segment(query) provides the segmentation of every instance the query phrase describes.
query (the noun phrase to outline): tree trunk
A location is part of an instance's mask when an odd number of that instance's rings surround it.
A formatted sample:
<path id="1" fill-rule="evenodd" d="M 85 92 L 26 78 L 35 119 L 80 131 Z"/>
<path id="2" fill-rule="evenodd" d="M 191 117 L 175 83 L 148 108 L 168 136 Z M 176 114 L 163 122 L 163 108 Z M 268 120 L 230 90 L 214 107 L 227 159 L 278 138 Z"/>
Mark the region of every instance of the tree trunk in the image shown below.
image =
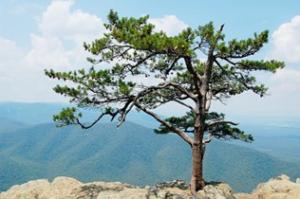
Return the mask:
<path id="1" fill-rule="evenodd" d="M 203 177 L 203 155 L 202 148 L 201 144 L 193 144 L 192 149 L 192 167 L 191 186 L 191 190 L 192 194 L 196 194 L 197 191 L 203 189 L 205 185 L 205 183 Z"/>
<path id="2" fill-rule="evenodd" d="M 191 193 L 195 195 L 197 191 L 203 189 L 205 185 L 205 183 L 203 177 L 203 145 L 202 141 L 204 132 L 204 121 L 200 114 L 198 114 L 200 113 L 196 114 L 195 122 L 194 141 L 192 147 L 192 166 L 191 187 Z"/>

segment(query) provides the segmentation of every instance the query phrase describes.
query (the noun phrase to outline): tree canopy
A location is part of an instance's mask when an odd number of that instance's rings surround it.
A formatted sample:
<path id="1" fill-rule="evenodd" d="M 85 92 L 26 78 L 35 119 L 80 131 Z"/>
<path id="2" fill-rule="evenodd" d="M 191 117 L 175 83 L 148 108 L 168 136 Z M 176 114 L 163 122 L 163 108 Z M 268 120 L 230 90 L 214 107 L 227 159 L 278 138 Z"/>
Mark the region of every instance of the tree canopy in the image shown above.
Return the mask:
<path id="1" fill-rule="evenodd" d="M 199 95 L 206 99 L 205 108 L 206 120 L 213 120 L 218 123 L 211 124 L 206 127 L 216 138 L 230 137 L 247 141 L 252 140 L 252 136 L 248 136 L 238 129 L 232 127 L 236 123 L 224 121 L 224 114 L 212 113 L 207 112 L 212 100 L 221 100 L 250 90 L 263 97 L 268 89 L 262 84 L 258 84 L 251 72 L 259 70 L 274 72 L 284 66 L 283 62 L 246 59 L 260 50 L 268 40 L 268 31 L 264 31 L 249 39 L 225 41 L 225 36 L 223 32 L 223 24 L 219 30 L 214 29 L 213 23 L 209 23 L 196 29 L 188 28 L 175 36 L 168 36 L 164 31 L 154 32 L 154 25 L 148 22 L 149 16 L 137 18 L 120 18 L 116 12 L 111 11 L 108 16 L 108 23 L 104 25 L 107 31 L 102 37 L 89 44 L 84 43 L 84 48 L 94 56 L 87 59 L 93 66 L 102 63 L 108 64 L 111 68 L 101 69 L 92 68 L 66 72 L 56 72 L 52 70 L 46 70 L 46 75 L 52 78 L 72 82 L 72 86 L 66 85 L 58 85 L 54 88 L 55 92 L 70 98 L 70 101 L 80 107 L 90 107 L 99 108 L 102 112 L 96 121 L 100 120 L 104 115 L 109 115 L 114 119 L 117 115 L 120 123 L 124 122 L 127 115 L 134 107 L 153 116 L 149 111 L 170 102 L 175 102 L 189 109 L 188 115 L 181 117 L 172 117 L 160 122 L 162 126 L 155 132 L 164 133 L 175 131 L 192 132 L 195 108 L 191 102 L 196 102 Z M 76 114 L 76 108 L 67 108 L 53 118 L 60 125 L 79 124 L 83 127 L 91 126 L 96 123 L 86 126 L 80 122 L 81 113 Z M 151 78 L 153 85 L 148 85 L 135 81 L 135 78 Z M 202 84 L 207 84 L 207 90 L 200 89 Z M 202 61 L 203 54 L 208 60 Z"/>

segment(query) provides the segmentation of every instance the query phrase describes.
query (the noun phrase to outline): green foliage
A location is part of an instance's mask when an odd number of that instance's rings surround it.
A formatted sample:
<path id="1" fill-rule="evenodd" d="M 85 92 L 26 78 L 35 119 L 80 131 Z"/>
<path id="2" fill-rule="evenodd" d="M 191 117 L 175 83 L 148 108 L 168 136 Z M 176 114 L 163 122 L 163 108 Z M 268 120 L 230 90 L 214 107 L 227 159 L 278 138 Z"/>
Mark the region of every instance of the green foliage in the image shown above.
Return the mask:
<path id="1" fill-rule="evenodd" d="M 76 124 L 78 118 L 82 117 L 81 113 L 78 113 L 77 117 L 76 114 L 76 108 L 63 108 L 61 112 L 57 115 L 55 115 L 53 116 L 53 120 L 56 122 L 58 122 L 58 126 L 68 125 L 72 124 Z"/>
<path id="2" fill-rule="evenodd" d="M 250 38 L 243 40 L 238 40 L 234 39 L 227 42 L 222 42 L 215 47 L 217 48 L 218 56 L 226 58 L 243 58 L 254 54 L 259 51 L 268 40 L 268 31 L 264 31 L 257 35 L 255 32 L 254 37 L 255 38 Z"/>
<path id="3" fill-rule="evenodd" d="M 253 139 L 252 135 L 246 133 L 238 128 L 234 127 L 238 124 L 224 120 L 225 115 L 214 112 L 209 112 L 211 113 L 206 113 L 205 118 L 205 124 L 204 128 L 206 133 L 209 134 L 218 139 L 235 139 L 240 140 L 246 142 L 251 142 L 254 140 Z M 185 132 L 190 133 L 194 133 L 195 115 L 193 112 L 187 112 L 185 116 L 179 117 L 170 117 L 164 120 L 176 127 L 183 130 Z M 169 129 L 162 125 L 154 131 L 159 134 L 163 134 L 170 133 Z"/>
<path id="4" fill-rule="evenodd" d="M 58 72 L 46 69 L 45 73 L 49 78 L 65 81 L 65 85 L 58 85 L 54 88 L 55 92 L 69 98 L 75 107 L 86 108 L 94 108 L 101 111 L 99 119 L 104 115 L 110 115 L 112 120 L 117 117 L 120 124 L 124 122 L 127 114 L 135 108 L 148 114 L 160 122 L 162 126 L 155 131 L 159 133 L 174 132 L 178 134 L 193 132 L 196 113 L 205 118 L 205 133 L 220 139 L 232 138 L 248 142 L 254 140 L 251 136 L 237 128 L 234 122 L 225 121 L 224 115 L 216 113 L 210 113 L 209 110 L 212 100 L 222 101 L 227 98 L 250 90 L 261 97 L 267 94 L 267 87 L 257 82 L 252 72 L 257 71 L 274 72 L 278 69 L 284 67 L 284 63 L 276 60 L 256 60 L 250 57 L 260 51 L 268 40 L 268 31 L 257 33 L 251 38 L 239 40 L 235 39 L 226 40 L 223 31 L 224 25 L 217 29 L 212 22 L 194 29 L 189 27 L 173 37 L 162 31 L 155 32 L 155 26 L 148 21 L 149 15 L 137 18 L 131 17 L 121 17 L 114 11 L 109 12 L 104 35 L 90 43 L 84 43 L 84 47 L 92 56 L 86 59 L 94 66 L 87 70 L 83 69 L 67 72 Z M 151 111 L 170 102 L 185 106 L 190 111 L 184 117 L 171 117 L 164 120 Z M 60 126 L 74 124 L 78 124 L 84 127 L 80 121 L 81 115 L 76 112 L 76 108 L 67 108 L 53 118 Z M 146 85 L 142 79 L 151 78 L 153 85 Z M 105 69 L 98 68 L 97 64 L 106 65 Z M 199 59 L 202 56 L 206 56 L 206 60 Z M 218 122 L 212 126 L 211 122 Z M 96 124 L 97 120 L 91 124 Z"/>
<path id="5" fill-rule="evenodd" d="M 251 60 L 242 60 L 242 61 L 238 63 L 238 67 L 244 70 L 264 70 L 274 72 L 276 72 L 277 69 L 285 67 L 283 62 L 279 62 L 274 60 L 269 61 L 259 60 L 261 61 Z"/>

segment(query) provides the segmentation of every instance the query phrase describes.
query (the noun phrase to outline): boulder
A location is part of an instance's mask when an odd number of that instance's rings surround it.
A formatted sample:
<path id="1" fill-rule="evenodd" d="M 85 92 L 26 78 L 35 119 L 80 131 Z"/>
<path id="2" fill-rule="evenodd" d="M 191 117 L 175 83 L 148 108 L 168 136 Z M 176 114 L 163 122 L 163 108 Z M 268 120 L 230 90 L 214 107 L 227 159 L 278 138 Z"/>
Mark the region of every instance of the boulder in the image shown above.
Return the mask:
<path id="1" fill-rule="evenodd" d="M 300 184 L 290 181 L 289 177 L 285 175 L 281 175 L 281 176 L 274 178 L 270 179 L 268 182 L 260 184 L 257 187 L 251 194 L 235 194 L 236 198 L 241 199 L 300 199 Z"/>
<path id="2" fill-rule="evenodd" d="M 196 196 L 197 198 L 206 199 L 235 199 L 235 197 L 233 194 L 233 192 L 229 185 L 224 183 L 210 183 L 209 185 L 205 186 L 203 190 L 199 191 Z"/>
<path id="3" fill-rule="evenodd" d="M 49 183 L 49 181 L 45 179 L 30 181 L 24 184 L 11 187 L 7 192 L 0 193 L 0 199 L 31 199 L 35 198 L 42 199 L 64 199 L 70 194 L 73 189 L 81 185 L 82 184 L 78 181 L 72 178 L 64 177 L 58 177 L 54 179 L 52 183 Z"/>

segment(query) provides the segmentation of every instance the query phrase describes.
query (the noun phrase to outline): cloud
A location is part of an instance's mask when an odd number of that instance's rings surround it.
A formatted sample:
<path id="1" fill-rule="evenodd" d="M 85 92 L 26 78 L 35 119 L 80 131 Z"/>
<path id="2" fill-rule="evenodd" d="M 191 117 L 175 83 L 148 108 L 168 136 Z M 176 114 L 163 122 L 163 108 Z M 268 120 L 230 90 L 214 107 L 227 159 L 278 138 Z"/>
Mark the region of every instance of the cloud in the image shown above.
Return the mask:
<path id="1" fill-rule="evenodd" d="M 54 37 L 48 37 L 38 36 L 32 33 L 31 37 L 31 41 L 32 47 L 31 49 L 25 57 L 25 61 L 27 62 L 28 66 L 40 68 L 42 67 L 46 68 L 50 67 L 54 67 L 56 68 L 60 66 L 62 67 L 66 67 L 71 65 L 68 55 L 63 44 L 58 38 Z"/>
<path id="2" fill-rule="evenodd" d="M 278 71 L 271 77 L 271 82 L 273 86 L 273 88 L 271 91 L 274 93 L 281 93 L 287 96 L 289 95 L 287 94 L 293 95 L 293 93 L 300 93 L 300 71 L 295 69 L 286 68 Z"/>
<path id="3" fill-rule="evenodd" d="M 300 110 L 299 102 L 300 96 L 300 68 L 294 67 L 300 64 L 300 40 L 298 35 L 300 35 L 300 16 L 296 16 L 289 22 L 281 25 L 273 32 L 271 42 L 271 49 L 267 54 L 266 59 L 275 59 L 282 60 L 286 63 L 286 67 L 277 71 L 275 74 L 260 73 L 258 81 L 266 84 L 269 89 L 268 91 L 268 95 L 263 98 L 260 98 L 251 94 L 244 94 L 240 96 L 234 97 L 228 101 L 228 107 L 223 107 L 219 105 L 217 107 L 225 112 L 238 114 L 262 116 L 266 115 L 269 117 L 289 117 L 294 114 L 298 114 Z M 247 102 L 247 106 L 245 106 L 245 102 Z"/>
<path id="4" fill-rule="evenodd" d="M 149 22 L 155 25 L 155 30 L 158 31 L 163 31 L 167 33 L 169 35 L 174 35 L 180 32 L 187 27 L 189 26 L 186 24 L 175 16 L 176 15 L 167 15 L 161 18 L 153 18 L 149 19 Z"/>
<path id="5" fill-rule="evenodd" d="M 95 15 L 90 14 L 82 11 L 78 9 L 73 11 L 72 8 L 74 1 L 68 0 L 60 0 L 58 1 L 54 1 L 48 6 L 46 10 L 42 15 L 39 25 L 39 28 L 42 34 L 43 35 L 49 37 L 57 37 L 61 39 L 68 39 L 72 41 L 81 43 L 81 42 L 93 39 L 98 36 L 102 34 L 104 30 L 103 23 L 101 19 Z"/>
<path id="6" fill-rule="evenodd" d="M 285 61 L 289 63 L 300 63 L 300 16 L 295 16 L 290 21 L 279 26 L 279 28 L 273 32 L 272 37 L 272 48 L 271 52 L 269 56 L 272 58 L 280 59 Z"/>
<path id="7" fill-rule="evenodd" d="M 63 98 L 55 94 L 51 89 L 57 82 L 51 80 L 45 76 L 43 72 L 45 68 L 53 68 L 57 70 L 68 70 L 75 69 L 85 63 L 86 54 L 82 46 L 83 41 L 90 41 L 94 39 L 98 36 L 103 33 L 102 21 L 99 17 L 90 14 L 78 9 L 72 9 L 73 1 L 67 0 L 57 0 L 51 2 L 40 16 L 37 24 L 38 32 L 30 34 L 30 38 L 31 44 L 29 49 L 23 49 L 14 41 L 0 37 L 0 70 L 1 74 L 0 81 L 0 90 L 5 92 L 0 92 L 0 97 L 1 101 L 64 101 Z"/>
<path id="8" fill-rule="evenodd" d="M 83 50 L 82 43 L 85 41 L 89 42 L 101 36 L 104 33 L 103 20 L 97 16 L 73 7 L 75 1 L 71 0 L 53 0 L 45 9 L 41 11 L 36 24 L 37 28 L 37 32 L 32 32 L 29 37 L 30 43 L 30 48 L 24 49 L 12 40 L 0 37 L 0 70 L 1 74 L 0 81 L 0 90 L 5 92 L 0 93 L 0 101 L 64 101 L 65 99 L 54 93 L 51 88 L 59 82 L 51 80 L 45 76 L 43 72 L 45 68 L 53 68 L 56 70 L 74 70 L 88 64 L 85 59 L 89 54 Z M 164 30 L 170 35 L 178 33 L 187 26 L 184 22 L 180 20 L 174 15 L 168 15 L 161 18 L 150 19 L 151 23 L 156 25 L 157 30 Z"/>
<path id="9" fill-rule="evenodd" d="M 16 43 L 15 42 L 5 38 L 0 37 L 0 70 L 3 69 L 5 69 L 5 66 L 8 65 L 14 64 L 14 62 L 15 58 L 19 58 L 20 54 L 21 54 L 21 50 L 18 48 Z"/>
<path id="10" fill-rule="evenodd" d="M 26 56 L 26 60 L 29 65 L 44 67 L 49 67 L 58 69 L 63 68 L 67 68 L 72 65 L 76 68 L 76 65 L 81 65 L 85 62 L 85 58 L 87 55 L 82 46 L 83 42 L 89 42 L 103 34 L 104 29 L 102 20 L 98 17 L 82 11 L 78 9 L 74 10 L 72 8 L 74 2 L 70 0 L 57 0 L 52 2 L 42 14 L 38 25 L 40 33 L 31 35 L 31 40 L 32 48 Z"/>

